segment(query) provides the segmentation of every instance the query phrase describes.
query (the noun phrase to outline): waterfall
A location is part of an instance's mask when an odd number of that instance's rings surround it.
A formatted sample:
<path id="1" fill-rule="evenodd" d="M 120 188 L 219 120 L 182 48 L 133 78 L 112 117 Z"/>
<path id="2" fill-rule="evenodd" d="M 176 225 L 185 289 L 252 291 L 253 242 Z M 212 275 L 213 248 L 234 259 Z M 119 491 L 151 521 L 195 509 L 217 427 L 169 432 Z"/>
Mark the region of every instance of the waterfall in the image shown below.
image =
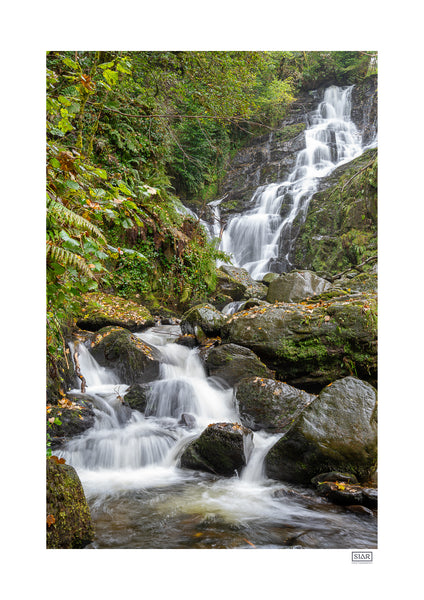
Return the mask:
<path id="1" fill-rule="evenodd" d="M 253 196 L 254 208 L 232 218 L 223 233 L 220 249 L 232 255 L 232 264 L 246 269 L 254 279 L 259 280 L 268 272 L 285 272 L 292 268 L 291 252 L 300 223 L 304 221 L 311 198 L 317 190 L 319 179 L 326 176 L 338 166 L 362 154 L 361 138 L 356 126 L 350 119 L 352 86 L 343 88 L 332 86 L 325 90 L 323 99 L 316 110 L 308 114 L 309 127 L 305 130 L 305 148 L 298 153 L 295 166 L 293 170 L 286 181 L 259 187 Z"/>
<path id="2" fill-rule="evenodd" d="M 212 378 L 208 378 L 197 351 L 174 343 L 174 339 L 180 332 L 179 326 L 159 326 L 134 335 L 155 346 L 162 356 L 159 379 L 149 384 L 146 409 L 144 413 L 131 409 L 122 401 L 129 386 L 120 382 L 111 370 L 99 365 L 85 345 L 78 344 L 80 368 L 88 386 L 84 395 L 92 402 L 95 409 L 96 419 L 94 427 L 80 437 L 70 440 L 61 454 L 68 462 L 83 472 L 85 478 L 99 480 L 99 472 L 104 471 L 109 478 L 111 472 L 126 471 L 126 478 L 129 470 L 138 470 L 148 467 L 144 475 L 157 480 L 158 468 L 164 475 L 167 467 L 175 471 L 179 456 L 177 449 L 182 450 L 188 441 L 199 434 L 209 423 L 222 421 L 233 422 L 238 421 L 238 414 L 234 406 L 232 389 L 219 387 Z M 182 415 L 189 415 L 194 428 L 189 430 L 183 425 Z"/>

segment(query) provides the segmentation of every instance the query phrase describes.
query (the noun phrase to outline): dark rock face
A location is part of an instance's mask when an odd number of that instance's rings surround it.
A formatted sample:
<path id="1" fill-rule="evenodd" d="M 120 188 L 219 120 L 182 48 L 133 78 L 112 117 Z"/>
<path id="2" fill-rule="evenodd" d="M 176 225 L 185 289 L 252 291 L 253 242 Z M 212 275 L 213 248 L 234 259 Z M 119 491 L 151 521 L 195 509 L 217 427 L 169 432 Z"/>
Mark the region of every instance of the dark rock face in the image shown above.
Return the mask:
<path id="1" fill-rule="evenodd" d="M 216 423 L 208 426 L 197 439 L 190 443 L 181 456 L 181 467 L 191 469 L 205 471 L 215 474 L 230 477 L 245 466 L 253 444 L 252 440 L 253 435 L 250 430 L 236 423 Z"/>
<path id="2" fill-rule="evenodd" d="M 220 187 L 220 194 L 226 197 L 220 205 L 222 218 L 225 222 L 233 214 L 251 208 L 254 194 L 258 187 L 267 184 L 286 180 L 295 165 L 296 153 L 305 147 L 304 131 L 306 127 L 308 104 L 312 106 L 313 98 L 308 95 L 308 99 L 301 99 L 293 106 L 287 119 L 283 120 L 277 131 L 253 139 L 251 143 L 240 150 L 233 160 L 223 183 Z"/>
<path id="3" fill-rule="evenodd" d="M 377 133 L 378 90 L 377 90 L 378 80 L 376 74 L 365 79 L 361 84 L 354 86 L 352 93 L 352 108 L 351 117 L 357 127 L 362 133 L 362 141 L 363 145 L 371 144 Z"/>
<path id="4" fill-rule="evenodd" d="M 299 415 L 316 397 L 282 382 L 258 377 L 250 377 L 240 380 L 236 390 L 236 399 L 238 403 L 242 424 L 254 430 L 263 429 L 271 433 L 283 433 L 289 430 L 293 422 Z"/>
<path id="5" fill-rule="evenodd" d="M 312 403 L 303 410 L 288 432 L 270 449 L 265 461 L 267 475 L 272 478 L 299 483 L 309 483 L 316 474 L 327 471 L 340 471 L 354 474 L 360 482 L 366 480 L 376 468 L 377 454 L 377 402 L 375 389 L 370 385 L 353 377 L 347 377 L 326 387 Z"/>
<path id="6" fill-rule="evenodd" d="M 271 281 L 268 288 L 267 301 L 271 303 L 278 302 L 296 302 L 321 293 L 329 289 L 331 285 L 328 281 L 320 277 L 314 273 L 306 270 L 307 271 L 295 271 L 281 275 Z"/>
<path id="7" fill-rule="evenodd" d="M 46 478 L 47 496 L 47 519 L 46 548 L 51 549 L 76 549 L 83 548 L 93 540 L 94 532 L 89 509 L 80 480 L 74 468 L 65 464 L 59 464 L 52 459 L 47 459 L 47 474 Z"/>
<path id="8" fill-rule="evenodd" d="M 100 365 L 115 369 L 122 382 L 130 385 L 134 383 L 146 383 L 155 380 L 159 376 L 160 358 L 159 352 L 154 348 L 143 342 L 129 331 L 123 328 L 117 327 L 107 327 L 100 330 L 93 339 L 91 351 L 94 357 Z"/>
<path id="9" fill-rule="evenodd" d="M 233 344 L 225 344 L 212 348 L 208 353 L 206 364 L 208 374 L 224 380 L 231 387 L 238 383 L 242 378 L 250 376 L 267 377 L 272 377 L 273 373 L 260 360 L 252 351 L 247 348 Z"/>

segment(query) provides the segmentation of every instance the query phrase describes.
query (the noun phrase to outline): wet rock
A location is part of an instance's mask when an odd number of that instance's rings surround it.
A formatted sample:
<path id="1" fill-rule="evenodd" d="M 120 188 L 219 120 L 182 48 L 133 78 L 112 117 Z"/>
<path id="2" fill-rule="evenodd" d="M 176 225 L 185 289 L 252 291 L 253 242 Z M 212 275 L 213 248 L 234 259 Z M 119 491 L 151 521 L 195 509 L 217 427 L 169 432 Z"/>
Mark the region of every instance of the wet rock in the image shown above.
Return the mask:
<path id="1" fill-rule="evenodd" d="M 154 320 L 148 309 L 143 306 L 129 300 L 100 292 L 85 294 L 83 297 L 83 304 L 80 317 L 77 321 L 77 326 L 84 330 L 93 331 L 97 331 L 108 326 L 116 326 L 125 328 L 131 331 L 138 331 L 154 325 Z"/>
<path id="2" fill-rule="evenodd" d="M 223 325 L 225 324 L 226 318 L 221 312 L 209 304 L 201 304 L 189 309 L 183 316 L 181 320 L 181 329 L 183 334 L 188 334 L 195 335 L 198 341 L 201 342 L 207 337 L 213 337 L 219 334 Z"/>
<path id="3" fill-rule="evenodd" d="M 283 274 L 274 279 L 270 282 L 266 299 L 269 303 L 280 302 L 295 302 L 300 301 L 315 295 L 320 294 L 331 287 L 331 283 L 320 277 L 311 271 L 294 271 Z"/>
<path id="4" fill-rule="evenodd" d="M 54 458 L 47 459 L 46 488 L 47 496 L 46 500 L 47 522 L 46 543 L 47 549 L 82 549 L 94 539 L 94 532 L 89 509 L 80 480 L 74 468 L 69 465 L 57 463 Z"/>
<path id="5" fill-rule="evenodd" d="M 130 385 L 134 383 L 145 383 L 156 380 L 159 375 L 159 371 L 161 356 L 158 350 L 142 341 L 126 329 L 118 327 L 107 327 L 100 330 L 94 337 L 91 343 L 91 351 L 97 362 L 101 365 L 114 369 L 122 382 Z"/>
<path id="6" fill-rule="evenodd" d="M 253 435 L 251 431 L 237 423 L 216 423 L 208 426 L 199 437 L 188 445 L 181 456 L 181 467 L 191 469 L 210 472 L 219 475 L 230 477 L 241 470 L 245 466 L 253 444 Z"/>
<path id="7" fill-rule="evenodd" d="M 312 299 L 298 303 L 282 303 L 278 305 L 264 305 L 238 312 L 229 317 L 222 329 L 221 336 L 223 341 L 247 347 L 257 354 L 268 367 L 276 371 L 277 378 L 302 389 L 313 392 L 318 391 L 324 386 L 347 375 L 355 374 L 362 379 L 374 384 L 377 376 L 377 326 L 375 293 L 361 293 L 351 296 L 338 290 L 333 297 L 329 297 L 327 292 Z"/>
<path id="8" fill-rule="evenodd" d="M 362 503 L 367 507 L 372 509 L 376 509 L 378 506 L 378 490 L 374 488 L 363 488 L 362 491 L 363 498 L 363 502 Z"/>
<path id="9" fill-rule="evenodd" d="M 217 280 L 215 292 L 215 298 L 218 298 L 218 302 L 228 299 L 226 303 L 243 299 L 245 292 L 245 286 L 229 274 L 221 269 L 217 269 Z"/>
<path id="10" fill-rule="evenodd" d="M 358 484 L 357 478 L 353 475 L 348 473 L 344 473 L 338 472 L 332 471 L 334 472 L 322 473 L 316 476 L 311 479 L 311 483 L 317 487 L 320 483 L 327 482 L 341 482 L 351 484 Z"/>
<path id="11" fill-rule="evenodd" d="M 135 383 L 129 387 L 124 397 L 125 402 L 131 409 L 136 410 L 143 413 L 145 412 L 148 400 L 148 393 L 150 389 L 150 384 Z"/>
<path id="12" fill-rule="evenodd" d="M 361 504 L 362 502 L 362 490 L 360 486 L 345 484 L 346 483 L 328 482 L 321 482 L 317 488 L 317 492 L 319 495 L 336 504 L 342 505 Z"/>
<path id="13" fill-rule="evenodd" d="M 260 299 L 264 299 L 267 294 L 267 287 L 262 283 L 253 279 L 246 269 L 227 265 L 222 265 L 219 270 L 222 271 L 240 284 L 243 288 L 243 295 L 242 297 L 247 299 L 254 297 Z M 235 300 L 242 298 L 234 298 Z"/>
<path id="14" fill-rule="evenodd" d="M 279 275 L 278 273 L 270 272 L 265 275 L 262 280 L 262 283 L 268 286 L 269 288 L 270 283 L 279 277 Z"/>
<path id="15" fill-rule="evenodd" d="M 196 425 L 196 421 L 195 417 L 191 414 L 187 413 L 183 413 L 181 416 L 180 421 L 179 419 L 178 424 L 188 428 L 189 429 L 193 429 Z"/>
<path id="16" fill-rule="evenodd" d="M 369 517 L 373 517 L 374 513 L 368 508 L 364 506 L 360 505 L 349 505 L 351 506 L 346 506 L 346 509 L 350 511 L 358 514 L 362 514 Z"/>
<path id="17" fill-rule="evenodd" d="M 185 334 L 180 336 L 176 339 L 176 343 L 191 349 L 195 348 L 198 344 L 198 342 L 194 334 Z"/>
<path id="18" fill-rule="evenodd" d="M 71 400 L 62 399 L 63 405 L 56 406 L 48 405 L 47 410 L 47 430 L 50 435 L 52 443 L 52 448 L 58 448 L 71 438 L 80 435 L 93 426 L 95 421 L 95 415 L 92 404 L 88 401 L 79 399 L 76 403 Z M 62 423 L 59 425 L 53 422 L 56 418 Z"/>
<path id="19" fill-rule="evenodd" d="M 233 344 L 224 344 L 212 348 L 208 353 L 206 360 L 206 367 L 209 375 L 217 377 L 225 381 L 228 385 L 233 386 L 245 377 L 251 376 L 266 377 L 270 378 L 274 375 L 266 366 L 252 351 L 247 348 Z"/>
<path id="20" fill-rule="evenodd" d="M 236 390 L 236 396 L 242 423 L 253 430 L 263 429 L 271 433 L 283 433 L 289 429 L 293 422 L 305 407 L 309 405 L 316 397 L 280 381 L 258 377 L 243 378 L 239 383 Z"/>
<path id="21" fill-rule="evenodd" d="M 353 377 L 346 377 L 325 388 L 314 401 L 303 410 L 285 435 L 272 447 L 265 460 L 266 473 L 272 478 L 298 483 L 309 483 L 316 473 L 331 471 L 338 471 L 352 473 L 361 481 L 365 481 L 376 468 L 377 456 L 377 401 L 376 390 L 369 384 Z"/>

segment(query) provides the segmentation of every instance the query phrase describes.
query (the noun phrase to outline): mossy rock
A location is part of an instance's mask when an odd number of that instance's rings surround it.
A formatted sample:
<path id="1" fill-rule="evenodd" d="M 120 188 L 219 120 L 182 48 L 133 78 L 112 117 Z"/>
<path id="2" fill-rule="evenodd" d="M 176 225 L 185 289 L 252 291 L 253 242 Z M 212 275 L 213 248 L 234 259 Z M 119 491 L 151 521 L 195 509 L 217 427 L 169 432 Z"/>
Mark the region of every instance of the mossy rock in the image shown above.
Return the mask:
<path id="1" fill-rule="evenodd" d="M 276 377 L 290 384 L 310 392 L 316 392 L 329 383 L 348 375 L 354 375 L 375 385 L 377 374 L 377 310 L 375 293 L 361 293 L 350 296 L 340 294 L 334 299 L 318 301 L 319 296 L 299 303 L 277 303 L 276 305 L 262 306 L 239 312 L 229 317 L 221 332 L 221 337 L 224 343 L 231 343 L 250 348 L 270 368 L 276 371 Z"/>
<path id="2" fill-rule="evenodd" d="M 90 512 L 80 480 L 74 468 L 69 465 L 58 463 L 51 457 L 47 462 L 46 489 L 47 495 L 46 502 L 47 520 L 46 545 L 48 549 L 82 549 L 94 539 L 94 530 Z"/>
<path id="3" fill-rule="evenodd" d="M 48 405 L 48 410 L 46 416 L 48 431 L 52 439 L 52 448 L 60 446 L 71 438 L 82 434 L 93 426 L 95 421 L 95 416 L 92 404 L 84 400 L 78 400 L 78 402 L 74 402 L 67 400 L 69 406 L 54 406 Z M 61 425 L 50 422 L 57 417 L 61 421 Z"/>
<path id="4" fill-rule="evenodd" d="M 253 446 L 253 434 L 249 429 L 237 423 L 215 423 L 208 426 L 199 437 L 188 445 L 181 456 L 181 467 L 196 470 L 204 471 L 223 476 L 230 477 L 241 470 L 247 463 L 248 457 Z"/>
<path id="5" fill-rule="evenodd" d="M 83 295 L 84 302 L 77 322 L 77 326 L 88 331 L 97 331 L 108 326 L 116 326 L 123 327 L 131 331 L 138 331 L 154 325 L 154 320 L 148 309 L 134 302 L 113 295 L 100 292 Z"/>
<path id="6" fill-rule="evenodd" d="M 272 372 L 259 358 L 256 354 L 247 348 L 233 344 L 224 344 L 212 348 L 208 353 L 206 361 L 207 370 L 209 375 L 217 377 L 225 381 L 228 385 L 233 386 L 238 383 L 241 379 L 250 376 L 265 377 L 269 378 L 273 376 Z"/>
<path id="7" fill-rule="evenodd" d="M 132 409 L 144 413 L 148 402 L 148 395 L 150 388 L 150 384 L 135 383 L 128 388 L 125 394 L 124 399 L 125 403 Z"/>
<path id="8" fill-rule="evenodd" d="M 182 316 L 181 323 L 181 329 L 183 334 L 191 334 L 196 336 L 199 342 L 203 342 L 206 337 L 213 337 L 219 334 L 220 330 L 226 321 L 226 317 L 218 310 L 210 304 L 200 304 L 190 309 Z"/>
<path id="9" fill-rule="evenodd" d="M 351 473 L 360 481 L 366 481 L 375 470 L 377 461 L 377 391 L 369 384 L 353 377 L 346 377 L 324 388 L 317 398 L 303 410 L 283 437 L 272 447 L 265 460 L 266 471 L 269 477 L 285 481 L 309 484 L 312 478 L 319 473 L 335 471 Z"/>
<path id="10" fill-rule="evenodd" d="M 155 348 L 147 344 L 133 334 L 127 329 L 119 327 L 107 327 L 98 331 L 91 342 L 91 353 L 100 365 L 114 369 L 122 383 L 130 385 L 136 383 L 146 383 L 158 379 L 161 357 L 160 352 Z"/>
<path id="11" fill-rule="evenodd" d="M 311 199 L 306 217 L 300 227 L 298 236 L 294 244 L 293 261 L 298 268 L 313 270 L 317 272 L 324 271 L 335 274 L 351 266 L 359 264 L 377 253 L 377 149 L 370 149 L 357 158 L 339 167 L 320 182 L 321 188 Z"/>
<path id="12" fill-rule="evenodd" d="M 293 387 L 283 382 L 260 377 L 246 377 L 238 383 L 235 396 L 238 404 L 242 424 L 255 431 L 262 429 L 271 433 L 285 433 L 291 426 L 300 413 L 314 400 L 315 396 Z"/>
<path id="13" fill-rule="evenodd" d="M 244 289 L 242 298 L 234 298 L 234 300 L 239 300 L 243 298 L 248 299 L 253 297 L 264 300 L 267 294 L 267 287 L 262 283 L 253 279 L 246 269 L 229 265 L 222 265 L 219 270 L 222 271 L 241 285 Z"/>
<path id="14" fill-rule="evenodd" d="M 218 268 L 217 273 L 217 281 L 214 298 L 222 298 L 222 300 L 226 300 L 224 306 L 229 302 L 242 300 L 244 297 L 246 286 L 244 285 L 229 274 Z"/>
<path id="15" fill-rule="evenodd" d="M 274 279 L 270 282 L 266 299 L 269 303 L 280 302 L 293 302 L 300 301 L 309 297 L 320 294 L 331 287 L 331 283 L 320 277 L 311 271 L 305 270 L 298 270 L 283 274 Z"/>

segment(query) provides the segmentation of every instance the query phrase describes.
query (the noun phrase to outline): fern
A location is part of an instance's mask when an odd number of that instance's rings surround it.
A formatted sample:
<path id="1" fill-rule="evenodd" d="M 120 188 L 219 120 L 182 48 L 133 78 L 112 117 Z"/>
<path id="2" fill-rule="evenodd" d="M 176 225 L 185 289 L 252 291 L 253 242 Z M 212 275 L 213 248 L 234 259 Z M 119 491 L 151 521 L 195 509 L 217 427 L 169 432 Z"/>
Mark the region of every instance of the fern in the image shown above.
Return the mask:
<path id="1" fill-rule="evenodd" d="M 63 205 L 54 200 L 50 199 L 47 205 L 49 216 L 53 216 L 56 220 L 64 225 L 75 228 L 79 230 L 88 231 L 96 237 L 100 239 L 106 244 L 106 239 L 100 229 L 89 221 Z"/>
<path id="2" fill-rule="evenodd" d="M 192 286 L 188 283 L 186 283 L 183 288 L 181 297 L 180 298 L 180 303 L 183 304 L 188 300 L 192 292 Z"/>
<path id="3" fill-rule="evenodd" d="M 93 278 L 94 276 L 86 261 L 80 256 L 60 246 L 55 245 L 51 242 L 47 242 L 46 247 L 46 251 L 47 259 L 53 262 L 57 262 L 66 268 L 73 267 L 88 277 Z"/>

